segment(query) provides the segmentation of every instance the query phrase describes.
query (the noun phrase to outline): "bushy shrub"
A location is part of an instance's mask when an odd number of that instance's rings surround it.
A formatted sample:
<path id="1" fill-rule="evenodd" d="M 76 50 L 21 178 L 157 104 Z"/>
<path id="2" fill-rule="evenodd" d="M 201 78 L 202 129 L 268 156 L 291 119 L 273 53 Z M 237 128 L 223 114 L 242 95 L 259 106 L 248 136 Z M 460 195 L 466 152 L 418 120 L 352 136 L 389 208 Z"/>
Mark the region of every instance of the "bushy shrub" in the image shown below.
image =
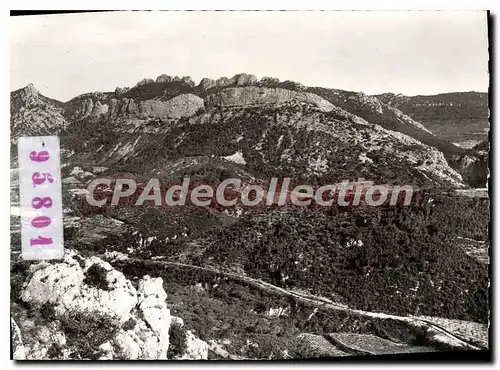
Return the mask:
<path id="1" fill-rule="evenodd" d="M 48 349 L 46 355 L 49 359 L 55 359 L 59 358 L 63 355 L 62 348 L 58 343 L 53 343 Z"/>
<path id="2" fill-rule="evenodd" d="M 101 344 L 113 339 L 119 329 L 119 325 L 117 319 L 97 311 L 82 311 L 69 310 L 60 319 L 62 329 L 66 336 L 68 346 L 73 348 L 72 357 L 76 359 L 98 359 L 101 354 L 98 348 Z"/>
<path id="3" fill-rule="evenodd" d="M 174 359 L 182 356 L 186 352 L 187 348 L 186 330 L 180 323 L 176 322 L 170 326 L 169 331 L 169 346 L 167 354 L 167 359 Z"/>
<path id="4" fill-rule="evenodd" d="M 40 309 L 40 313 L 44 320 L 48 322 L 51 322 L 57 319 L 56 318 L 54 307 L 54 304 L 50 303 L 51 302 L 47 302 L 42 305 Z"/>
<path id="5" fill-rule="evenodd" d="M 86 272 L 84 282 L 86 284 L 93 287 L 104 290 L 109 290 L 111 289 L 106 278 L 108 272 L 105 268 L 98 264 L 93 264 Z"/>
<path id="6" fill-rule="evenodd" d="M 135 328 L 136 322 L 133 318 L 129 318 L 122 326 L 122 329 L 125 331 L 131 330 Z"/>

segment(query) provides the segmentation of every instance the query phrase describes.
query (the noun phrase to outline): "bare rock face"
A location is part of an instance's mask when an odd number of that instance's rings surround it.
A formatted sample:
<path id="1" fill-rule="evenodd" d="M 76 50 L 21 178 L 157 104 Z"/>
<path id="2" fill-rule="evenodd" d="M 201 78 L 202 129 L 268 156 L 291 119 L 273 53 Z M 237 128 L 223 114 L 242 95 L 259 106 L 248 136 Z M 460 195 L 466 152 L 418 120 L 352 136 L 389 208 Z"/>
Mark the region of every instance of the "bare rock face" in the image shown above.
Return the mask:
<path id="1" fill-rule="evenodd" d="M 282 104 L 293 100 L 312 104 L 322 111 L 331 111 L 335 108 L 334 105 L 317 95 L 310 93 L 299 92 L 278 88 L 270 88 L 250 86 L 242 87 L 227 88 L 217 93 L 207 97 L 207 105 L 211 106 L 234 107 L 245 107 L 270 104 Z"/>
<path id="2" fill-rule="evenodd" d="M 157 83 L 165 83 L 172 82 L 173 78 L 174 77 L 165 74 L 161 74 L 163 75 L 158 76 L 156 80 Z"/>
<path id="3" fill-rule="evenodd" d="M 191 331 L 187 331 L 186 341 L 187 345 L 186 353 L 179 359 L 184 360 L 202 360 L 208 358 L 208 344 L 204 341 L 196 337 Z"/>
<path id="4" fill-rule="evenodd" d="M 90 98 L 86 98 L 82 103 L 79 109 L 77 110 L 76 115 L 79 118 L 83 118 L 91 115 L 93 110 L 94 106 L 93 100 Z"/>
<path id="5" fill-rule="evenodd" d="M 120 118 L 137 118 L 141 119 L 160 118 L 162 119 L 186 117 L 195 114 L 199 109 L 204 107 L 204 102 L 202 98 L 192 94 L 181 94 L 167 101 L 153 100 L 149 100 L 136 102 L 134 99 L 125 98 L 121 99 L 113 99 L 109 100 L 109 104 L 103 104 L 99 101 L 94 102 L 90 98 L 84 100 L 81 107 L 77 112 L 76 117 L 80 119 L 88 117 L 98 118 L 102 116 L 112 120 Z"/>
<path id="6" fill-rule="evenodd" d="M 136 111 L 131 112 L 140 118 L 177 118 L 190 116 L 196 113 L 201 108 L 204 106 L 204 100 L 195 95 L 191 94 L 181 94 L 165 102 L 156 100 L 149 100 L 140 102 Z"/>
<path id="7" fill-rule="evenodd" d="M 181 81 L 184 82 L 190 86 L 193 87 L 195 86 L 195 84 L 191 77 L 189 76 L 185 76 L 181 78 Z"/>
<path id="8" fill-rule="evenodd" d="M 68 250 L 62 262 L 53 264 L 42 262 L 31 267 L 28 282 L 21 294 L 21 299 L 35 309 L 49 305 L 53 311 L 53 316 L 48 324 L 38 325 L 32 320 L 24 317 L 21 328 L 12 320 L 13 341 L 16 359 L 78 358 L 83 359 L 93 356 L 100 359 L 166 359 L 169 347 L 169 331 L 173 320 L 166 302 L 167 295 L 164 290 L 162 279 L 145 276 L 139 281 L 137 291 L 128 279 L 108 263 L 96 257 L 84 258 L 74 251 Z M 186 359 L 206 359 L 208 355 L 208 345 L 188 331 L 186 335 L 187 351 L 181 356 Z M 98 326 L 102 328 L 102 333 L 89 333 L 82 342 L 81 335 L 97 317 L 101 318 Z M 71 326 L 68 332 L 68 321 L 72 316 Z M 108 321 L 103 323 L 102 318 Z"/>
<path id="9" fill-rule="evenodd" d="M 88 117 L 99 117 L 102 115 L 106 115 L 109 109 L 108 104 L 103 104 L 98 100 L 95 101 L 90 98 L 85 98 L 80 107 L 75 114 L 77 119 L 82 119 Z"/>
<path id="10" fill-rule="evenodd" d="M 183 94 L 173 98 L 166 102 L 163 114 L 170 118 L 175 118 L 186 117 L 190 116 L 194 114 L 200 109 L 204 107 L 204 100 L 196 95 L 190 94 Z"/>
<path id="11" fill-rule="evenodd" d="M 22 90 L 23 92 L 23 94 L 26 100 L 30 99 L 37 98 L 39 93 L 38 91 L 32 83 L 30 83 Z"/>
<path id="12" fill-rule="evenodd" d="M 41 305 L 48 302 L 55 305 L 56 311 L 61 315 L 70 310 L 75 310 L 81 312 L 99 311 L 110 316 L 117 317 L 121 320 L 126 319 L 131 309 L 136 305 L 137 299 L 136 290 L 123 274 L 112 268 L 110 264 L 94 257 L 84 260 L 81 266 L 82 258 L 76 255 L 72 250 L 65 254 L 63 263 L 46 266 L 42 263 L 35 266 L 36 270 L 21 296 L 22 300 L 30 304 Z M 94 266 L 92 271 L 97 268 L 107 272 L 103 284 L 104 289 L 85 283 L 87 273 L 92 266 Z"/>
<path id="13" fill-rule="evenodd" d="M 11 340 L 13 352 L 13 359 L 16 360 L 25 360 L 26 358 L 25 350 L 22 339 L 21 332 L 16 322 L 12 319 L 11 320 L 11 330 L 12 336 Z"/>
<path id="14" fill-rule="evenodd" d="M 222 77 L 216 80 L 216 86 L 219 87 L 223 87 L 231 84 L 230 79 L 226 77 Z"/>
<path id="15" fill-rule="evenodd" d="M 208 90 L 208 89 L 216 86 L 216 81 L 212 79 L 208 78 L 203 78 L 200 82 L 199 86 L 204 90 Z"/>

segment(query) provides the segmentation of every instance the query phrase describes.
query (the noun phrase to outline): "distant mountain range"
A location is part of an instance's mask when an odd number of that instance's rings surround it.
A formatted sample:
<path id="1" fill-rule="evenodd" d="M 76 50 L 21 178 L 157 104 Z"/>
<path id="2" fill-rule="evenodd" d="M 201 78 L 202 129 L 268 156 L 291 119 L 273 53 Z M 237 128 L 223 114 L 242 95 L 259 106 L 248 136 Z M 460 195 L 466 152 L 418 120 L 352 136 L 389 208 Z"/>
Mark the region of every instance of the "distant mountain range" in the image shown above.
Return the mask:
<path id="1" fill-rule="evenodd" d="M 113 92 L 89 92 L 64 103 L 45 97 L 31 85 L 11 93 L 11 138 L 13 142 L 21 135 L 61 134 L 64 149 L 76 152 L 71 160 L 96 163 L 114 163 L 121 168 L 151 167 L 158 171 L 167 162 L 187 156 L 230 156 L 239 151 L 243 153 L 247 171 L 263 174 L 290 174 L 322 182 L 328 178 L 342 179 L 364 177 L 372 180 L 392 183 L 404 181 L 420 185 L 461 186 L 484 183 L 484 153 L 471 153 L 433 133 L 434 119 L 463 125 L 464 120 L 484 121 L 487 95 L 480 93 L 461 93 L 422 97 L 408 97 L 390 94 L 372 96 L 348 91 L 305 86 L 296 82 L 267 77 L 258 80 L 255 76 L 243 73 L 230 78 L 204 79 L 197 85 L 188 77 L 159 76 L 156 80 L 144 79 L 131 88 L 118 88 Z"/>
<path id="2" fill-rule="evenodd" d="M 410 97 L 402 95 L 388 94 L 377 95 L 377 98 L 389 105 L 399 109 L 421 123 L 438 137 L 456 143 L 461 146 L 469 148 L 488 138 L 489 123 L 488 94 L 477 92 L 459 92 L 455 93 L 449 93 L 427 96 L 414 96 Z"/>

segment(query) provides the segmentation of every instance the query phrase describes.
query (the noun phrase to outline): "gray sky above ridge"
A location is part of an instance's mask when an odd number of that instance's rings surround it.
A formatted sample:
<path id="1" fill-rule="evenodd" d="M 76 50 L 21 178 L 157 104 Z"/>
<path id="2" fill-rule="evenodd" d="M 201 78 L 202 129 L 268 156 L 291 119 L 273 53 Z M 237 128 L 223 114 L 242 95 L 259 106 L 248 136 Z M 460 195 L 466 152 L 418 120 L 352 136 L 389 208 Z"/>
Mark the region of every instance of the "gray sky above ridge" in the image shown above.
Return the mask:
<path id="1" fill-rule="evenodd" d="M 385 92 L 421 95 L 457 91 L 488 91 L 488 46 L 486 12 L 455 11 L 385 12 L 264 12 L 118 12 L 10 17 L 11 91 L 23 87 L 31 82 L 46 96 L 64 101 L 86 92 L 97 91 L 112 91 L 117 87 L 133 86 L 143 78 L 155 78 L 161 74 L 191 76 L 197 84 L 203 77 L 216 78 L 224 76 L 230 77 L 241 72 L 293 80 L 309 86 L 322 86 L 375 94 Z"/>

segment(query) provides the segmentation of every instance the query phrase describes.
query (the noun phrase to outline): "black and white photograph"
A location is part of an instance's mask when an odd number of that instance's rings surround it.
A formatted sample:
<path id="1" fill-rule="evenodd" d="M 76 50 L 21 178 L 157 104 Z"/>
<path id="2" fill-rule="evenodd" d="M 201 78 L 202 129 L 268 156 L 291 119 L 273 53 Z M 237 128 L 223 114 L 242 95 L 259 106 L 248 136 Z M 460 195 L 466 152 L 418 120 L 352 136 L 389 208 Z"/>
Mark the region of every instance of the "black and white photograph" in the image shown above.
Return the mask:
<path id="1" fill-rule="evenodd" d="M 490 206 L 490 47 L 491 15 L 487 10 L 425 11 L 104 11 L 49 14 L 11 13 L 9 22 L 10 96 L 10 319 L 12 360 L 190 360 L 375 361 L 379 359 L 483 359 L 491 357 Z"/>

